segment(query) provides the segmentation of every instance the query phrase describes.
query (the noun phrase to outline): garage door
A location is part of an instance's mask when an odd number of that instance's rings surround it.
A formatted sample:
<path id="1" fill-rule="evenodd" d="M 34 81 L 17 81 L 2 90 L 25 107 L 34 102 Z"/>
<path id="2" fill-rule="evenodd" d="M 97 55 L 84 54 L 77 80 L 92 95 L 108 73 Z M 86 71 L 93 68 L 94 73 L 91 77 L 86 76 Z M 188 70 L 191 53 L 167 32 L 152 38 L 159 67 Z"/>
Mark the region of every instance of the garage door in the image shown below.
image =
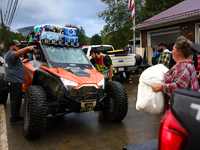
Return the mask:
<path id="1" fill-rule="evenodd" d="M 168 30 L 156 32 L 151 32 L 150 35 L 151 46 L 153 47 L 161 41 L 165 41 L 169 46 L 169 50 L 170 49 L 170 45 L 173 45 L 176 41 L 177 39 L 180 35 L 180 29 L 178 28 L 179 29 Z"/>

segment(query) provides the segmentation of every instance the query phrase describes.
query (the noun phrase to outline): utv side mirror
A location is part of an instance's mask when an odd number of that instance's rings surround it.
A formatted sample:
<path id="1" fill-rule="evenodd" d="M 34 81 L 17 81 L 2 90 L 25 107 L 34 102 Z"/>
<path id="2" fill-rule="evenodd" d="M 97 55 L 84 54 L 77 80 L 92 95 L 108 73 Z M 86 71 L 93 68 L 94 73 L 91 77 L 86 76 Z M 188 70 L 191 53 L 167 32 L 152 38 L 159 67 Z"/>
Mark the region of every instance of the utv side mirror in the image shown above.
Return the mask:
<path id="1" fill-rule="evenodd" d="M 197 52 L 199 55 L 200 53 L 200 43 L 196 43 L 191 45 L 191 50 Z"/>

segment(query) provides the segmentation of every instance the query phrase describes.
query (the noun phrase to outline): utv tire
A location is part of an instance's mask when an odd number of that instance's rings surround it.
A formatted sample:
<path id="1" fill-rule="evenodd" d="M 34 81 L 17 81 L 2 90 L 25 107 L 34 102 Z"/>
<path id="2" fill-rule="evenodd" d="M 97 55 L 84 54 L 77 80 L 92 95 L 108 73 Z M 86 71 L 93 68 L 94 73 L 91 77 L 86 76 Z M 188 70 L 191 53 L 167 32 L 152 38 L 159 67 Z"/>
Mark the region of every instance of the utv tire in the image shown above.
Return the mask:
<path id="1" fill-rule="evenodd" d="M 8 91 L 6 90 L 4 80 L 4 76 L 5 74 L 4 73 L 0 73 L 0 104 L 2 104 L 6 103 L 8 95 Z M 5 89 L 2 89 L 3 88 Z"/>
<path id="2" fill-rule="evenodd" d="M 107 83 L 106 84 L 105 88 L 106 96 L 103 101 L 105 107 L 104 108 L 102 111 L 103 117 L 107 120 L 111 122 L 119 122 L 124 119 L 127 114 L 128 108 L 128 101 L 126 91 L 122 84 L 116 81 L 112 81 Z"/>
<path id="3" fill-rule="evenodd" d="M 24 119 L 23 132 L 24 136 L 28 139 L 36 139 L 43 135 L 44 132 L 46 127 L 46 105 L 46 95 L 44 90 L 41 86 L 33 85 L 27 88 L 25 92 L 24 107 Z"/>

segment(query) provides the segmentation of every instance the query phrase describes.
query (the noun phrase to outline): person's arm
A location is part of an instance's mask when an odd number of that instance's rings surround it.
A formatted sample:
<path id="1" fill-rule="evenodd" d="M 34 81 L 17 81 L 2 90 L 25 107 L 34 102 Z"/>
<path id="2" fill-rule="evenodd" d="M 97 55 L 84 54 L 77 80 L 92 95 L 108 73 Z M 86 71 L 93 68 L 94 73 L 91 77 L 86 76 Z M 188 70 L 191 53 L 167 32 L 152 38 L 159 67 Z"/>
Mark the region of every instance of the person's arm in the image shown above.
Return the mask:
<path id="1" fill-rule="evenodd" d="M 25 58 L 27 59 L 23 59 L 22 62 L 25 63 L 29 61 L 29 59 Z"/>
<path id="2" fill-rule="evenodd" d="M 113 65 L 110 65 L 109 70 L 109 77 L 108 81 L 112 81 L 113 68 Z"/>
<path id="3" fill-rule="evenodd" d="M 113 70 L 113 66 L 111 58 L 109 56 L 105 56 L 104 58 L 104 62 L 105 64 L 109 69 L 109 74 L 108 81 L 112 81 Z"/>
<path id="4" fill-rule="evenodd" d="M 176 69 L 173 71 L 176 71 L 174 76 L 170 76 L 168 79 L 172 80 L 171 81 L 170 83 L 162 85 L 162 91 L 168 95 L 168 96 L 172 96 L 171 95 L 175 89 L 179 88 L 182 89 L 187 89 L 191 79 L 188 78 L 191 78 L 190 72 L 185 65 L 181 64 L 183 65 L 178 65 Z"/>
<path id="5" fill-rule="evenodd" d="M 32 51 L 36 50 L 33 48 L 36 47 L 35 45 L 33 46 L 29 46 L 21 49 L 15 52 L 14 56 L 15 58 L 16 59 L 25 54 L 28 50 Z"/>

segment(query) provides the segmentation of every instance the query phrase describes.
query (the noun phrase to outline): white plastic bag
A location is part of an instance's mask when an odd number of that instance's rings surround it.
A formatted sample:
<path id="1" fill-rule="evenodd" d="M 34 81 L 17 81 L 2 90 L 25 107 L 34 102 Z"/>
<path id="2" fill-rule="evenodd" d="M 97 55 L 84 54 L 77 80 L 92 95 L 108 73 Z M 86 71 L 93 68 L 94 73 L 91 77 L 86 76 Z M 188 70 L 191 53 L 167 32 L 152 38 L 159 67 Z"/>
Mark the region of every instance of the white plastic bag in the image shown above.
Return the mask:
<path id="1" fill-rule="evenodd" d="M 164 108 L 164 96 L 162 91 L 157 92 L 153 92 L 151 86 L 155 84 L 162 84 L 162 83 L 164 76 L 164 75 L 169 69 L 164 66 L 165 65 L 160 64 L 147 68 L 141 75 L 139 81 L 137 98 L 136 107 L 137 110 L 148 114 L 159 114 L 163 112 Z"/>

